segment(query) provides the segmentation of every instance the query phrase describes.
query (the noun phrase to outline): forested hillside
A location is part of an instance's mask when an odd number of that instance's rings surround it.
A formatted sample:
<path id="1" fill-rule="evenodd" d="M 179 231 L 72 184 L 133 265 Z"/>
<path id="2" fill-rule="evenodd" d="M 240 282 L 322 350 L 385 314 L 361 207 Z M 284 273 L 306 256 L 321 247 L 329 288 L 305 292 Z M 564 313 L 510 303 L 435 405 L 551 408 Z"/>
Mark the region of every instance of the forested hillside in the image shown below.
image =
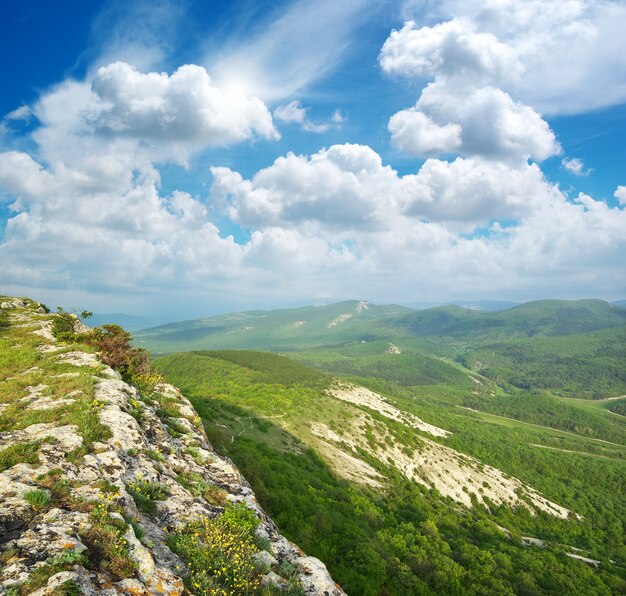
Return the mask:
<path id="1" fill-rule="evenodd" d="M 572 400 L 571 410 L 551 411 L 550 425 L 571 428 L 565 431 L 486 412 L 485 404 L 498 403 L 503 391 L 485 377 L 471 376 L 455 365 L 436 360 L 442 367 L 429 377 L 421 371 L 410 377 L 410 358 L 383 370 L 378 378 L 363 376 L 374 362 L 351 356 L 350 384 L 336 386 L 336 365 L 328 365 L 330 375 L 293 363 L 283 357 L 253 352 L 216 351 L 174 354 L 156 359 L 155 366 L 188 395 L 201 415 L 212 442 L 239 464 L 261 501 L 287 535 L 327 563 L 349 594 L 615 593 L 626 589 L 624 527 L 626 516 L 622 495 L 626 489 L 625 434 L 620 418 L 600 407 L 590 410 Z M 516 490 L 523 500 L 499 500 L 506 492 L 507 483 L 519 480 Z M 589 432 L 577 428 L 576 416 L 590 415 Z M 315 356 L 318 366 L 327 367 L 320 349 Z M 532 401 L 532 395 L 522 391 L 518 397 Z"/>

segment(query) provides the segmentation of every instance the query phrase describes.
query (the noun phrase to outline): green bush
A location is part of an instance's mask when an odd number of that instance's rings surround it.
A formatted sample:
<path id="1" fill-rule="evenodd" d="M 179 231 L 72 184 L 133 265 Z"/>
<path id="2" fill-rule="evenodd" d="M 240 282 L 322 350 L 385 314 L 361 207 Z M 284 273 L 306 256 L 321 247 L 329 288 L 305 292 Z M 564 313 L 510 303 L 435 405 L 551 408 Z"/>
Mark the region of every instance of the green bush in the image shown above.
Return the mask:
<path id="1" fill-rule="evenodd" d="M 77 320 L 74 315 L 59 308 L 57 313 L 52 322 L 52 334 L 58 339 L 62 341 L 77 341 L 78 336 L 75 332 L 75 324 Z"/>

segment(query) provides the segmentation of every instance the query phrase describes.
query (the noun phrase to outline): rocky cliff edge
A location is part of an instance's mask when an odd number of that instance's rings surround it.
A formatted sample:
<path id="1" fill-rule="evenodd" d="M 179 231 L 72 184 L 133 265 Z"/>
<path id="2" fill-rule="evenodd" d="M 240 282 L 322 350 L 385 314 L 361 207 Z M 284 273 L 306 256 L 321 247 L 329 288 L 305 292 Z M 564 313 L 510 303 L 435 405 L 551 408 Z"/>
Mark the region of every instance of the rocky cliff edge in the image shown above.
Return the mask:
<path id="1" fill-rule="evenodd" d="M 320 561 L 307 555 L 281 535 L 258 504 L 252 490 L 231 461 L 213 452 L 192 404 L 175 387 L 160 382 L 147 393 L 123 381 L 119 373 L 102 363 L 95 349 L 78 343 L 58 342 L 52 332 L 56 315 L 30 299 L 0 298 L 0 594 L 275 594 L 316 594 L 334 596 L 344 594 Z"/>

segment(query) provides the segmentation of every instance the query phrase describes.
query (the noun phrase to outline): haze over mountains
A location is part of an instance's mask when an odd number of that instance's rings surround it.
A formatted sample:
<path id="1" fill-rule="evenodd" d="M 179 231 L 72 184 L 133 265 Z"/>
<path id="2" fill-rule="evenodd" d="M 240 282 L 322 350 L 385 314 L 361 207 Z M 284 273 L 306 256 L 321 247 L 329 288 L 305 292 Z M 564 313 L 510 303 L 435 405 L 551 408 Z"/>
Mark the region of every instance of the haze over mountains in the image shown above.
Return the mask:
<path id="1" fill-rule="evenodd" d="M 481 340 L 534 336 L 561 336 L 619 326 L 626 323 L 626 309 L 601 300 L 588 299 L 579 301 L 549 300 L 534 301 L 503 310 L 488 312 L 451 305 L 418 310 L 396 305 L 377 305 L 364 301 L 349 301 L 323 306 L 267 311 L 249 311 L 172 323 L 142 330 L 135 334 L 136 342 L 154 352 L 167 352 L 194 349 L 225 348 L 296 349 L 357 341 L 392 340 L 434 336 L 471 337 L 480 335 Z"/>

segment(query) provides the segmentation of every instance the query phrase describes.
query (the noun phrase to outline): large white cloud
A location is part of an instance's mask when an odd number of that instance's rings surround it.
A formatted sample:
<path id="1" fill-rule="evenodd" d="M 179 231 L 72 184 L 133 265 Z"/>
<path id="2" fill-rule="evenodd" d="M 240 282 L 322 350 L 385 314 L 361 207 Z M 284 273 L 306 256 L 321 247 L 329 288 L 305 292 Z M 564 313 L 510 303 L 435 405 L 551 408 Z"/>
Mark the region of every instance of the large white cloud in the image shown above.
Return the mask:
<path id="1" fill-rule="evenodd" d="M 171 74 L 154 72 L 142 73 L 123 61 L 99 67 L 92 79 L 81 81 L 67 80 L 43 95 L 33 108 L 40 125 L 33 135 L 39 146 L 39 153 L 48 162 L 76 163 L 86 155 L 112 154 L 125 157 L 127 163 L 139 161 L 177 161 L 183 163 L 195 152 L 210 146 L 224 146 L 257 138 L 270 139 L 279 138 L 268 109 L 262 101 L 239 90 L 225 90 L 215 86 L 203 66 L 183 65 Z"/>
<path id="2" fill-rule="evenodd" d="M 397 113 L 389 120 L 389 129 L 392 135 L 392 142 L 404 152 L 421 155 L 456 152 L 466 155 L 474 155 L 510 161 L 534 159 L 540 161 L 560 152 L 560 148 L 553 133 L 546 122 L 531 108 L 515 101 L 504 91 L 490 86 L 475 88 L 459 85 L 452 81 L 440 80 L 425 87 L 415 107 Z"/>
<path id="3" fill-rule="evenodd" d="M 193 196 L 181 190 L 161 191 L 157 164 L 170 161 L 185 163 L 197 150 L 245 141 L 278 138 L 269 109 L 256 96 L 231 80 L 233 61 L 221 63 L 218 85 L 201 66 L 184 66 L 171 73 L 142 72 L 125 63 L 106 64 L 82 81 L 66 81 L 43 95 L 31 111 L 40 123 L 32 137 L 37 148 L 29 154 L 17 151 L 0 153 L 0 195 L 12 211 L 0 242 L 0 279 L 21 294 L 38 287 L 100 295 L 151 293 L 162 302 L 213 297 L 229 309 L 290 301 L 333 300 L 358 296 L 382 302 L 494 296 L 522 299 L 550 295 L 619 297 L 626 287 L 623 263 L 626 195 L 620 186 L 615 193 L 619 205 L 612 208 L 583 194 L 573 200 L 546 180 L 536 162 L 559 153 L 558 143 L 539 111 L 572 88 L 571 80 L 589 81 L 587 63 L 567 66 L 562 55 L 573 42 L 588 39 L 592 59 L 599 56 L 594 36 L 612 29 L 601 19 L 612 14 L 618 23 L 621 7 L 605 2 L 526 2 L 498 1 L 457 3 L 443 1 L 439 18 L 426 27 L 408 25 L 390 37 L 381 54 L 381 66 L 391 74 L 416 77 L 426 85 L 415 105 L 393 115 L 389 123 L 393 142 L 403 152 L 430 157 L 412 174 L 400 175 L 367 145 L 338 144 L 309 155 L 286 154 L 252 175 L 243 175 L 234 167 L 214 167 L 210 196 Z M 256 95 L 281 99 L 314 79 L 320 69 L 317 55 L 301 75 L 286 67 L 276 88 Z M 255 47 L 263 64 L 276 62 L 291 21 L 287 17 L 277 38 L 260 38 Z M 295 102 L 275 111 L 276 120 L 307 125 L 306 109 Z M 586 92 L 557 104 L 561 112 L 592 105 Z M 555 67 L 566 69 L 545 84 L 545 93 L 537 81 Z M 353 15 L 366 3 L 356 0 L 337 13 Z M 558 60 L 540 55 L 541 43 L 557 52 Z M 607 53 L 602 68 L 620 61 Z M 455 154 L 446 161 L 432 157 L 440 153 Z M 296 56 L 311 53 L 301 42 Z M 608 45 L 615 50 L 614 36 L 608 35 Z M 612 98 L 619 84 L 606 89 Z M 266 88 L 269 80 L 250 89 Z"/>
<path id="4" fill-rule="evenodd" d="M 453 153 L 468 156 L 478 155 L 498 160 L 542 160 L 560 153 L 560 147 L 541 113 L 562 114 L 584 111 L 617 104 L 626 100 L 626 42 L 622 33 L 626 26 L 626 4 L 604 0 L 501 0 L 477 1 L 445 0 L 438 4 L 412 3 L 412 10 L 420 14 L 422 26 L 409 19 L 400 30 L 393 30 L 382 47 L 379 57 L 380 66 L 387 74 L 412 78 L 424 83 L 431 81 L 423 90 L 415 106 L 399 112 L 390 118 L 389 127 L 394 145 L 403 152 L 420 156 Z"/>
<path id="5" fill-rule="evenodd" d="M 513 48 L 499 40 L 492 32 L 478 32 L 470 20 L 453 19 L 436 25 L 418 28 L 414 21 L 407 22 L 402 29 L 393 31 L 383 46 L 380 56 L 380 63 L 384 71 L 395 75 L 425 77 L 432 77 L 438 74 L 444 74 L 473 79 L 488 83 L 500 81 L 523 72 L 523 67 Z"/>
<path id="6" fill-rule="evenodd" d="M 213 168 L 213 197 L 222 203 L 235 221 L 247 227 L 291 226 L 295 223 L 314 229 L 380 229 L 393 226 L 400 215 L 404 214 L 424 221 L 445 222 L 459 229 L 470 230 L 498 218 L 516 218 L 553 199 L 558 191 L 547 182 L 537 165 L 519 164 L 514 167 L 504 163 L 472 158 L 458 158 L 451 163 L 434 159 L 427 160 L 416 174 L 402 176 L 381 161 L 381 157 L 366 145 L 333 145 L 309 157 L 291 154 L 277 159 L 272 166 L 260 171 L 249 181 L 227 168 Z"/>
<path id="7" fill-rule="evenodd" d="M 288 271 L 306 270 L 311 282 L 318 277 L 350 287 L 374 286 L 396 295 L 454 293 L 456 288 L 463 288 L 463 293 L 492 295 L 494 281 L 502 294 L 530 298 L 542 287 L 546 293 L 565 295 L 575 287 L 580 296 L 589 293 L 584 287 L 596 283 L 597 292 L 619 292 L 625 282 L 621 253 L 626 247 L 626 241 L 620 228 L 626 224 L 626 211 L 582 195 L 572 201 L 545 179 L 537 164 L 510 164 L 477 158 L 458 158 L 451 162 L 429 158 L 415 174 L 400 176 L 367 146 L 341 145 L 308 156 L 287 155 L 248 180 L 227 168 L 214 168 L 213 195 L 237 222 L 258 230 L 253 233 L 254 244 L 273 247 L 263 251 L 265 265 L 281 271 L 281 258 L 290 263 Z M 319 266 L 326 261 L 334 274 L 320 275 Z M 309 260 L 314 252 L 319 258 Z"/>
<path id="8" fill-rule="evenodd" d="M 66 166 L 47 167 L 18 152 L 0 153 L 0 186 L 17 197 L 0 246 L 0 272 L 4 285 L 28 294 L 28 288 L 85 291 L 85 295 L 151 293 L 166 301 L 210 296 L 231 310 L 237 304 L 276 304 L 288 300 L 331 300 L 359 296 L 382 302 L 439 299 L 460 294 L 473 298 L 497 294 L 520 299 L 556 294 L 563 296 L 597 295 L 614 296 L 623 292 L 626 210 L 581 195 L 573 202 L 545 180 L 537 165 L 514 165 L 475 158 L 459 158 L 450 162 L 430 158 L 415 174 L 400 176 L 368 146 L 338 145 L 309 156 L 286 155 L 248 179 L 227 168 L 214 169 L 213 206 L 183 192 L 159 193 L 159 173 L 148 165 L 122 177 L 115 161 L 79 170 Z M 217 208 L 250 230 L 249 236 L 228 237 L 211 219 Z"/>
<path id="9" fill-rule="evenodd" d="M 432 14 L 425 13 L 424 3 L 415 8 L 416 16 L 443 21 L 430 26 L 418 27 L 414 21 L 408 21 L 401 30 L 392 32 L 382 49 L 380 59 L 383 69 L 390 73 L 406 76 L 451 76 L 455 78 L 473 78 L 478 85 L 490 84 L 501 88 L 543 113 L 574 113 L 618 104 L 626 101 L 626 41 L 622 33 L 626 27 L 626 5 L 622 2 L 603 0 L 489 0 L 446 0 L 437 4 Z"/>
<path id="10" fill-rule="evenodd" d="M 39 123 L 33 135 L 37 150 L 31 154 L 15 151 L 0 153 L 0 195 L 8 199 L 13 215 L 9 218 L 0 243 L 1 276 L 4 284 L 25 284 L 51 287 L 143 289 L 193 285 L 198 280 L 236 280 L 246 250 L 230 237 L 225 237 L 209 218 L 207 206 L 184 192 L 174 191 L 164 197 L 160 192 L 160 179 L 154 161 L 185 161 L 194 152 L 208 146 L 220 146 L 253 139 L 278 137 L 269 110 L 260 100 L 234 90 L 224 91 L 215 86 L 202 66 L 185 65 L 172 73 L 141 73 L 126 63 L 118 62 L 99 68 L 91 79 L 83 81 L 67 80 L 44 94 L 32 109 Z"/>
<path id="11" fill-rule="evenodd" d="M 239 174 L 227 168 L 212 168 L 214 179 L 213 196 L 220 200 L 228 199 L 228 210 L 232 218 L 247 227 L 272 226 L 284 224 L 291 221 L 310 222 L 323 222 L 327 225 L 336 228 L 375 225 L 387 215 L 394 197 L 390 192 L 398 180 L 395 172 L 388 166 L 383 166 L 380 156 L 367 146 L 355 145 L 336 145 L 308 157 L 289 154 L 276 160 L 273 165 L 258 172 L 251 181 L 244 180 Z"/>
<path id="12" fill-rule="evenodd" d="M 213 145 L 224 145 L 252 138 L 255 134 L 267 138 L 278 138 L 270 114 L 264 103 L 260 99 L 242 94 L 224 91 L 213 85 L 210 76 L 203 67 L 191 64 L 180 67 L 170 76 L 165 73 L 141 73 L 125 62 L 118 62 L 99 68 L 90 88 L 96 96 L 85 114 L 85 120 L 99 130 L 115 135 L 137 137 L 143 140 L 197 142 L 200 146 Z"/>

